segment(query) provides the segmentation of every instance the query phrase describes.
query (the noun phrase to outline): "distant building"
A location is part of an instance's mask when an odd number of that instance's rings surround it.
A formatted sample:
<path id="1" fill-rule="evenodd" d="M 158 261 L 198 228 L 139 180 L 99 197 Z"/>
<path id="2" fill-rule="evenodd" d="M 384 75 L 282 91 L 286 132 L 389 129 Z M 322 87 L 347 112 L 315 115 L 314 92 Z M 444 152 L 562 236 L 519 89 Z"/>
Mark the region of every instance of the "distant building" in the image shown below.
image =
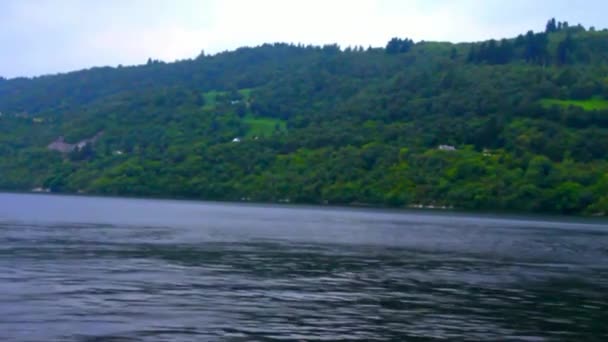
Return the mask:
<path id="1" fill-rule="evenodd" d="M 63 136 L 60 136 L 54 141 L 46 147 L 50 150 L 54 150 L 63 153 L 68 153 L 74 150 L 75 146 L 76 145 L 70 144 L 65 142 Z"/>
<path id="2" fill-rule="evenodd" d="M 439 150 L 448 151 L 454 151 L 457 149 L 454 146 L 450 145 L 439 145 L 438 148 Z"/>
<path id="3" fill-rule="evenodd" d="M 50 150 L 54 150 L 63 153 L 67 153 L 71 152 L 76 149 L 80 150 L 84 148 L 88 144 L 93 144 L 100 138 L 104 131 L 100 131 L 92 137 L 87 139 L 82 140 L 75 144 L 66 143 L 63 136 L 58 137 L 58 138 L 46 147 Z"/>

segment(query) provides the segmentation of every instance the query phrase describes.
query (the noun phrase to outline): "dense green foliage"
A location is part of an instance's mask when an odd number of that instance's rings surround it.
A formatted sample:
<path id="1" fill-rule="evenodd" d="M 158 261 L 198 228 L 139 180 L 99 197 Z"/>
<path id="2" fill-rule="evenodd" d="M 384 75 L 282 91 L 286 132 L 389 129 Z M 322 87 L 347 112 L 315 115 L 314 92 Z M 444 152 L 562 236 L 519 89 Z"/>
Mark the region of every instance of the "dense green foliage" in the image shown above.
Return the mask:
<path id="1" fill-rule="evenodd" d="M 469 44 L 422 42 L 393 38 L 385 48 L 343 48 L 271 44 L 166 64 L 152 59 L 142 66 L 92 69 L 52 76 L 0 80 L 0 188 L 25 191 L 39 186 L 55 192 L 79 192 L 102 194 L 181 197 L 224 200 L 287 201 L 301 203 L 366 204 L 397 206 L 428 205 L 460 208 L 594 214 L 608 212 L 608 37 L 608 33 L 549 21 L 546 32 L 530 32 L 513 39 Z M 70 144 L 104 131 L 99 140 L 64 155 L 46 147 L 60 135 Z"/>

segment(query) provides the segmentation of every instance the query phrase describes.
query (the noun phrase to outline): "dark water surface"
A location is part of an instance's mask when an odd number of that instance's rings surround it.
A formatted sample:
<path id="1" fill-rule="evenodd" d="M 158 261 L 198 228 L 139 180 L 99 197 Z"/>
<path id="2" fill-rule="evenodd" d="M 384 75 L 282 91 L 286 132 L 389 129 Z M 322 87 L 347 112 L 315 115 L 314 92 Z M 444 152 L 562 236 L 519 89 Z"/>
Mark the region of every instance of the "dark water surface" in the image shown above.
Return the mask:
<path id="1" fill-rule="evenodd" d="M 207 341 L 338 340 L 387 341 L 439 339 L 453 340 L 608 341 L 608 227 L 601 221 L 569 220 L 565 222 L 521 218 L 338 209 L 280 207 L 169 201 L 0 194 L 0 341 Z"/>

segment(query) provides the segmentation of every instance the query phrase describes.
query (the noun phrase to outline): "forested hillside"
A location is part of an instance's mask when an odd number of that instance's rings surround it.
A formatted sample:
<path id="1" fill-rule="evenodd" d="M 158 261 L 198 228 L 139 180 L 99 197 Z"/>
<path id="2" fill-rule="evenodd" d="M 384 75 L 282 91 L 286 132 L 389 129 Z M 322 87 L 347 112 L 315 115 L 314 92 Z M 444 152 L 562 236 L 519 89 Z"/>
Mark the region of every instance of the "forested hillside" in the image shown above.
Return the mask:
<path id="1" fill-rule="evenodd" d="M 60 75 L 0 80 L 0 189 L 26 191 L 37 188 L 58 192 L 276 202 L 445 207 L 595 215 L 608 213 L 608 32 L 550 20 L 544 32 L 531 32 L 509 39 L 463 44 L 428 42 L 394 38 L 381 48 L 270 44 L 171 63 L 150 60 L 142 66 L 90 69 Z M 64 137 L 64 152 L 48 148 L 58 137 Z"/>

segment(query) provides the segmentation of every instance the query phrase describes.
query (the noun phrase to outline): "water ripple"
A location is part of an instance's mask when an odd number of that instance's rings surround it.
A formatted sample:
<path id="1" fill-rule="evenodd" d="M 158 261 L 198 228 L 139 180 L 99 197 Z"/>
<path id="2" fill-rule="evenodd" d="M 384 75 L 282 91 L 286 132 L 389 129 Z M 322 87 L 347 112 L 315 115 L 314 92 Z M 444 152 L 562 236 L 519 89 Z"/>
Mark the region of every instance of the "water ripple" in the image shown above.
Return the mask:
<path id="1" fill-rule="evenodd" d="M 336 219 L 321 221 L 316 217 L 314 235 L 306 222 L 272 216 L 272 223 L 287 230 L 279 234 L 276 226 L 268 227 L 262 210 L 245 226 L 242 213 L 232 228 L 227 217 L 208 215 L 204 225 L 65 224 L 4 221 L 0 225 L 0 340 L 23 341 L 314 341 L 482 340 L 529 341 L 571 340 L 608 340 L 608 251 L 608 232 L 569 229 L 550 232 L 525 224 L 479 221 L 472 232 L 449 228 L 449 222 L 424 224 L 403 223 L 397 232 L 395 220 L 374 222 L 369 217 L 361 221 L 344 219 L 339 211 Z M 307 235 L 288 228 L 289 224 L 309 228 Z M 334 241 L 339 232 L 355 235 Z"/>

